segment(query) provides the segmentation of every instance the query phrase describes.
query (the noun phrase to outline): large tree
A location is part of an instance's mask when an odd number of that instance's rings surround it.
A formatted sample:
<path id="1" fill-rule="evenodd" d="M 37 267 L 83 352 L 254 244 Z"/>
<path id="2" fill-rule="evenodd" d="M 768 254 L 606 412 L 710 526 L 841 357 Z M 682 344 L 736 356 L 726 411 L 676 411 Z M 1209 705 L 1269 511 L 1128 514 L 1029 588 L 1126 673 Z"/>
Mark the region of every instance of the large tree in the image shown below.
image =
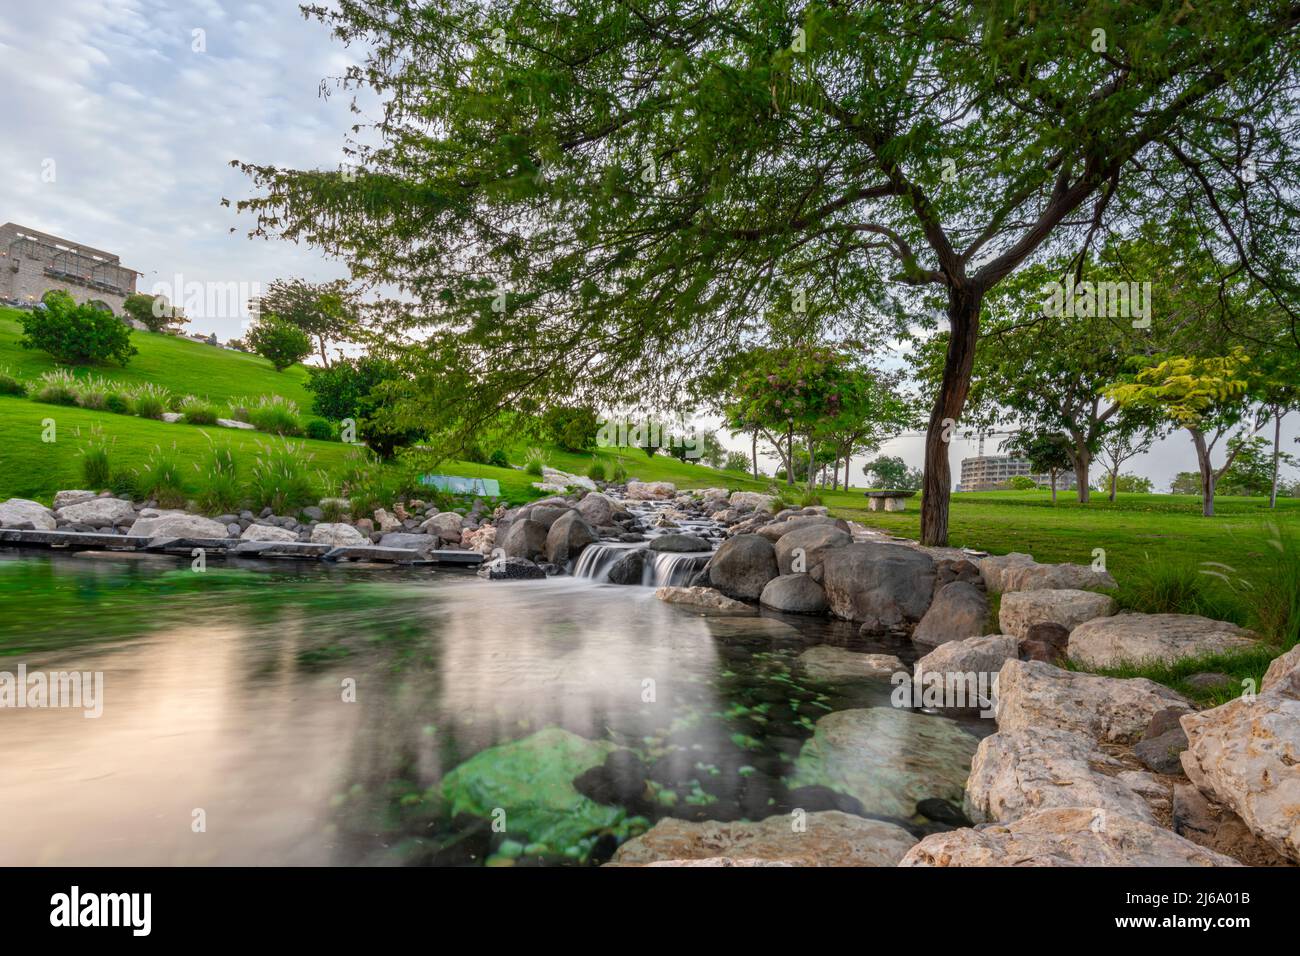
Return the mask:
<path id="1" fill-rule="evenodd" d="M 886 336 L 923 298 L 938 298 L 949 334 L 941 384 L 929 413 L 921 538 L 945 543 L 951 479 L 945 438 L 964 411 L 985 294 L 1034 255 L 1065 250 L 1083 252 L 1104 234 L 1163 219 L 1177 202 L 1241 268 L 1276 286 L 1291 246 L 1296 139 L 1294 47 L 1300 4 L 1278 0 L 1107 3 L 998 0 L 982 3 L 758 0 L 741 5 L 723 0 L 522 0 L 512 3 L 341 0 L 309 9 L 364 57 L 340 82 L 377 93 L 383 107 L 374 130 L 350 143 L 348 169 L 300 171 L 240 163 L 265 192 L 239 205 L 257 214 L 254 232 L 304 240 L 346 259 L 358 279 L 400 286 L 413 321 L 457 332 L 425 339 L 423 365 L 454 375 L 427 375 L 407 414 L 465 431 L 527 393 L 656 396 L 661 406 L 716 355 L 731 353 L 778 323 L 808 331 L 848 324 Z"/>

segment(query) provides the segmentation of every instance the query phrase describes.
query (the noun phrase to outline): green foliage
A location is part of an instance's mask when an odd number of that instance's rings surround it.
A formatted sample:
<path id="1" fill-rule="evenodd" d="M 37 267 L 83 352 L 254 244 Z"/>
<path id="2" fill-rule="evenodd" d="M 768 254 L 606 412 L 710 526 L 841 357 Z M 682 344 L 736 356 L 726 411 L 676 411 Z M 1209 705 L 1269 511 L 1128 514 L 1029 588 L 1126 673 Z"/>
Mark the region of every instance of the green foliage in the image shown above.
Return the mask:
<path id="1" fill-rule="evenodd" d="M 113 315 L 90 304 L 78 305 L 68 293 L 51 289 L 42 299 L 43 307 L 20 313 L 19 320 L 23 328 L 22 347 L 48 352 L 56 361 L 76 365 L 113 361 L 125 366 L 138 351 L 130 342 L 130 328 Z"/>
<path id="2" fill-rule="evenodd" d="M 192 396 L 188 396 L 183 399 L 179 410 L 184 416 L 184 421 L 189 424 L 198 425 L 215 425 L 217 420 L 221 416 L 218 408 L 208 401 Z"/>
<path id="3" fill-rule="evenodd" d="M 255 510 L 270 507 L 275 514 L 292 513 L 314 502 L 316 496 L 310 473 L 310 465 L 314 456 L 300 443 L 283 440 L 281 442 L 261 445 L 250 469 L 248 484 L 248 496 Z"/>
<path id="4" fill-rule="evenodd" d="M 142 293 L 134 293 L 125 299 L 123 307 L 125 313 L 133 319 L 139 322 L 151 331 L 157 333 L 189 323 L 182 309 L 171 305 L 165 297 Z"/>
<path id="5" fill-rule="evenodd" d="M 297 328 L 306 336 L 316 340 L 318 353 L 325 364 L 329 364 L 326 349 L 327 343 L 349 341 L 358 327 L 359 304 L 344 279 L 317 284 L 296 278 L 289 280 L 276 279 L 272 281 L 259 302 L 260 313 L 271 320 Z M 250 344 L 260 353 L 261 349 L 251 337 Z"/>
<path id="6" fill-rule="evenodd" d="M 511 467 L 504 450 L 497 448 L 489 455 L 487 463 L 495 467 L 504 468 Z"/>
<path id="7" fill-rule="evenodd" d="M 43 374 L 33 397 L 36 401 L 48 404 L 74 406 L 78 404 L 75 378 L 66 370 L 58 369 Z"/>
<path id="8" fill-rule="evenodd" d="M 524 463 L 524 471 L 529 475 L 541 477 L 543 467 L 549 465 L 549 457 L 543 449 L 535 447 L 528 449 L 526 455 Z"/>
<path id="9" fill-rule="evenodd" d="M 305 437 L 315 440 L 327 441 L 336 440 L 335 428 L 328 421 L 318 418 L 308 419 L 304 430 Z"/>
<path id="10" fill-rule="evenodd" d="M 132 409 L 130 401 L 126 396 L 118 392 L 110 392 L 105 396 L 104 405 L 105 410 L 113 413 L 122 415 L 131 414 Z"/>
<path id="11" fill-rule="evenodd" d="M 1155 488 L 1151 479 L 1131 473 L 1122 473 L 1115 478 L 1115 490 L 1120 493 L 1151 494 Z"/>
<path id="12" fill-rule="evenodd" d="M 873 480 L 875 488 L 892 490 L 920 490 L 923 476 L 918 469 L 909 469 L 903 459 L 897 456 L 881 456 L 866 463 L 862 469 L 864 476 Z"/>
<path id="13" fill-rule="evenodd" d="M 601 481 L 605 480 L 606 469 L 604 463 L 599 459 L 593 458 L 586 471 L 586 476 L 595 481 Z"/>
<path id="14" fill-rule="evenodd" d="M 277 372 L 281 372 L 305 358 L 312 350 L 312 342 L 306 333 L 293 324 L 263 315 L 248 331 L 245 340 L 254 351 L 272 363 Z"/>
<path id="15" fill-rule="evenodd" d="M 233 450 L 229 445 L 219 446 L 213 443 L 202 465 L 196 463 L 195 467 L 199 474 L 199 490 L 195 500 L 200 509 L 210 516 L 238 512 L 243 501 L 243 492 L 239 481 L 237 460 Z"/>
<path id="16" fill-rule="evenodd" d="M 1038 485 L 1033 479 L 1026 475 L 1015 475 L 1010 478 L 1009 483 L 1010 488 L 1014 490 L 1026 491 L 1038 489 Z"/>
<path id="17" fill-rule="evenodd" d="M 259 431 L 282 436 L 300 436 L 303 430 L 296 405 L 291 401 L 276 395 L 262 395 L 250 406 L 244 406 L 250 423 Z"/>
<path id="18" fill-rule="evenodd" d="M 0 368 L 0 395 L 6 395 L 20 397 L 26 396 L 27 392 L 27 388 L 26 384 L 11 374 L 9 369 L 5 368 Z"/>
<path id="19" fill-rule="evenodd" d="M 112 481 L 110 454 L 110 443 L 106 441 L 101 430 L 97 429 L 92 431 L 89 440 L 80 450 L 83 487 L 89 490 L 98 491 L 109 488 Z"/>
<path id="20" fill-rule="evenodd" d="M 1200 475 L 1196 472 L 1178 472 L 1170 484 L 1170 493 L 1176 495 L 1201 495 L 1201 482 Z"/>
<path id="21" fill-rule="evenodd" d="M 1116 598 L 1122 608 L 1145 613 L 1193 614 L 1223 620 L 1232 620 L 1244 624 L 1242 607 L 1237 595 L 1242 586 L 1239 576 L 1231 567 L 1215 562 L 1200 562 L 1172 555 L 1155 558 L 1147 554 L 1141 566 L 1127 572 L 1121 579 Z"/>
<path id="22" fill-rule="evenodd" d="M 800 507 L 805 507 L 818 506 L 822 504 L 822 500 L 820 496 L 810 491 L 806 491 L 801 494 L 799 501 Z"/>
<path id="23" fill-rule="evenodd" d="M 1265 527 L 1265 535 L 1267 559 L 1264 572 L 1254 581 L 1249 598 L 1249 624 L 1258 633 L 1282 649 L 1288 649 L 1300 642 L 1300 540 L 1292 528 L 1270 521 Z"/>
<path id="24" fill-rule="evenodd" d="M 723 470 L 747 473 L 750 471 L 751 461 L 749 456 L 743 452 L 731 451 L 726 454 L 723 465 Z"/>
<path id="25" fill-rule="evenodd" d="M 1266 438 L 1256 437 L 1230 446 L 1236 453 L 1231 463 L 1218 480 L 1215 491 L 1220 494 L 1248 496 L 1268 496 L 1271 492 L 1273 477 L 1272 451 Z M 1298 463 L 1296 457 L 1284 451 L 1278 450 L 1279 469 L 1293 467 Z"/>
<path id="26" fill-rule="evenodd" d="M 135 482 L 135 491 L 146 498 L 155 500 L 160 507 L 169 508 L 179 508 L 186 503 L 186 494 L 181 467 L 178 461 L 176 449 L 174 445 L 169 453 L 156 445 L 142 468 L 138 471 Z"/>
<path id="27" fill-rule="evenodd" d="M 579 452 L 592 448 L 599 423 L 594 409 L 587 407 L 552 406 L 543 413 L 540 420 L 540 431 L 543 437 L 565 450 Z"/>

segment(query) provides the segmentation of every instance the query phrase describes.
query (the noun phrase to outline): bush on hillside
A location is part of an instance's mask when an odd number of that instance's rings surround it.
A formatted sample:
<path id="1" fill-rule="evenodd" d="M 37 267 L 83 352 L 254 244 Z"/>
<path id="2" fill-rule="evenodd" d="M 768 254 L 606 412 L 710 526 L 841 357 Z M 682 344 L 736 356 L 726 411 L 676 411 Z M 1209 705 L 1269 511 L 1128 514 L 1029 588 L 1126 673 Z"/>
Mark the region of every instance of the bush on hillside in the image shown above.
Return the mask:
<path id="1" fill-rule="evenodd" d="M 298 326 L 264 315 L 248 331 L 245 341 L 255 352 L 270 361 L 277 371 L 281 371 L 299 362 L 312 352 L 312 341 Z"/>
<path id="2" fill-rule="evenodd" d="M 495 467 L 504 468 L 510 467 L 508 459 L 504 451 L 498 448 L 489 455 L 487 463 Z"/>
<path id="3" fill-rule="evenodd" d="M 593 447 L 598 427 L 597 417 L 594 410 L 588 407 L 552 407 L 541 416 L 540 429 L 543 436 L 567 451 L 580 452 Z"/>
<path id="4" fill-rule="evenodd" d="M 129 399 L 119 393 L 113 392 L 109 392 L 105 397 L 104 409 L 112 413 L 125 415 L 131 413 L 131 407 Z"/>
<path id="5" fill-rule="evenodd" d="M 124 301 L 123 310 L 129 317 L 141 323 L 152 332 L 160 332 L 189 323 L 180 307 L 173 306 L 165 297 L 142 293 L 134 293 Z"/>
<path id="6" fill-rule="evenodd" d="M 220 418 L 219 409 L 211 403 L 193 396 L 188 396 L 181 401 L 180 410 L 186 423 L 197 425 L 215 425 L 218 417 Z"/>
<path id="7" fill-rule="evenodd" d="M 335 440 L 335 434 L 333 426 L 326 420 L 318 418 L 308 419 L 305 428 L 305 434 L 307 438 L 316 440 L 327 441 Z"/>
<path id="8" fill-rule="evenodd" d="M 742 472 L 748 472 L 751 464 L 749 456 L 742 452 L 732 451 L 727 453 L 724 462 L 724 470 Z"/>
<path id="9" fill-rule="evenodd" d="M 22 397 L 27 394 L 27 385 L 12 375 L 6 370 L 0 370 L 0 395 L 8 395 Z"/>
<path id="10" fill-rule="evenodd" d="M 46 351 L 59 362 L 76 365 L 113 361 L 125 366 L 137 350 L 130 342 L 130 327 L 111 314 L 91 304 L 78 305 L 68 293 L 51 289 L 42 299 L 43 307 L 20 313 L 19 321 L 23 328 L 22 348 Z"/>

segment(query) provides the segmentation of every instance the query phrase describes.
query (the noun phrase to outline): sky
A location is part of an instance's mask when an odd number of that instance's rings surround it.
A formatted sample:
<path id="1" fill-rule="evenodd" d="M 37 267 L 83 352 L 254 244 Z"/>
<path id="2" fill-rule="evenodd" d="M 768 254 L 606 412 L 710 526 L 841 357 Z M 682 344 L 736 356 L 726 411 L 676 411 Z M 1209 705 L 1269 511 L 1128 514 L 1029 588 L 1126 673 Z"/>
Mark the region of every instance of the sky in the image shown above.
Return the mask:
<path id="1" fill-rule="evenodd" d="M 318 22 L 305 20 L 291 0 L 0 0 L 0 84 L 7 92 L 0 105 L 5 133 L 0 139 L 0 222 L 11 221 L 116 253 L 124 265 L 141 273 L 136 286 L 180 303 L 197 282 L 205 289 L 232 290 L 197 308 L 187 304 L 191 332 L 215 332 L 222 340 L 242 335 L 248 299 L 275 278 L 295 276 L 317 281 L 347 276 L 346 268 L 305 247 L 246 237 L 252 220 L 221 205 L 253 194 L 252 185 L 230 160 L 303 168 L 335 168 L 343 159 L 344 138 L 354 121 L 347 95 L 320 96 L 321 81 L 342 74 L 352 57 Z M 1165 490 L 1176 473 L 1197 468 L 1190 440 L 1181 432 L 1125 466 Z M 884 444 L 879 453 L 902 456 L 913 468 L 923 464 L 922 439 L 906 436 Z M 956 439 L 949 448 L 954 482 L 960 474 L 960 458 L 976 454 L 975 443 Z M 1300 414 L 1284 423 L 1284 448 L 1295 453 Z M 748 452 L 747 440 L 719 434 L 726 446 Z M 855 483 L 862 484 L 863 455 L 852 464 Z M 996 438 L 986 443 L 986 453 L 996 453 Z"/>

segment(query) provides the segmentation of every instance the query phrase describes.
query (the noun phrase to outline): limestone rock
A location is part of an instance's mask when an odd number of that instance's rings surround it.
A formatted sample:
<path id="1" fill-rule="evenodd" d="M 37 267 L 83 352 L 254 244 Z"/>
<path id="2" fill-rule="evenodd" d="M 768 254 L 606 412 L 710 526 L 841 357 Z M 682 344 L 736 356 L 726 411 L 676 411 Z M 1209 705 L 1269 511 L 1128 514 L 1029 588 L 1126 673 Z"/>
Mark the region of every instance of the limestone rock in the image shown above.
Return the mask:
<path id="1" fill-rule="evenodd" d="M 682 587 L 666 586 L 656 589 L 655 596 L 666 603 L 688 606 L 707 610 L 733 612 L 739 611 L 748 612 L 752 610 L 750 606 L 742 602 L 731 599 L 716 589 L 705 587 Z"/>
<path id="2" fill-rule="evenodd" d="M 1070 657 L 1090 667 L 1112 667 L 1124 662 L 1158 661 L 1169 664 L 1183 658 L 1246 648 L 1256 644 L 1249 632 L 1233 624 L 1195 615 L 1124 613 L 1081 623 L 1071 631 L 1068 647 Z"/>
<path id="3" fill-rule="evenodd" d="M 88 490 L 61 490 L 56 493 L 53 500 L 53 508 L 56 512 L 61 509 L 70 505 L 81 503 L 97 497 L 97 492 Z"/>
<path id="4" fill-rule="evenodd" d="M 660 552 L 687 553 L 708 552 L 712 550 L 711 545 L 707 540 L 695 535 L 678 533 L 662 535 L 651 539 L 648 545 L 649 550 Z"/>
<path id="5" fill-rule="evenodd" d="M 131 502 L 111 497 L 97 497 L 74 504 L 68 505 L 58 510 L 56 517 L 73 523 L 87 525 L 97 530 L 135 522 L 136 514 Z"/>
<path id="6" fill-rule="evenodd" d="M 364 544 L 367 540 L 357 529 L 347 523 L 319 523 L 312 529 L 310 542 L 326 544 L 336 547 L 342 546 Z"/>
<path id="7" fill-rule="evenodd" d="M 1007 731 L 1053 728 L 1081 733 L 1095 740 L 1114 743 L 1131 743 L 1141 738 L 1154 714 L 1167 708 L 1174 707 L 1191 710 L 1190 702 L 1174 691 L 1144 678 L 1122 679 L 1073 672 L 1035 661 L 1008 660 L 999 672 L 996 710 L 998 730 Z"/>
<path id="8" fill-rule="evenodd" d="M 248 526 L 239 536 L 242 541 L 266 541 L 281 542 L 298 541 L 298 534 L 279 526 L 255 523 Z"/>
<path id="9" fill-rule="evenodd" d="M 601 527 L 611 525 L 615 514 L 619 513 L 622 509 L 613 499 L 599 492 L 592 492 L 583 497 L 576 505 L 576 510 L 591 527 Z"/>
<path id="10" fill-rule="evenodd" d="M 1236 866 L 1236 860 L 1203 848 L 1163 828 L 1099 808 L 1073 807 L 1046 809 L 1027 814 L 1009 824 L 991 824 L 930 835 L 913 847 L 901 861 L 902 866 Z"/>
<path id="11" fill-rule="evenodd" d="M 733 508 L 751 508 L 757 511 L 771 512 L 775 510 L 774 505 L 776 499 L 773 496 L 756 492 L 744 491 L 737 491 L 730 494 L 729 505 Z"/>
<path id="12" fill-rule="evenodd" d="M 381 533 L 384 534 L 396 531 L 402 529 L 402 522 L 394 515 L 388 512 L 386 509 L 381 508 L 374 511 L 374 521 L 376 529 Z"/>
<path id="13" fill-rule="evenodd" d="M 647 832 L 620 846 L 611 862 L 622 865 L 666 865 L 683 861 L 744 861 L 743 865 L 845 866 L 894 866 L 917 841 L 902 827 L 883 821 L 866 819 L 834 810 L 807 813 L 803 818 L 807 828 L 795 829 L 791 815 L 772 816 L 757 822 L 692 822 L 671 818 L 661 820 Z M 717 865 L 739 865 L 721 862 Z"/>
<path id="14" fill-rule="evenodd" d="M 628 482 L 625 495 L 628 500 L 667 500 L 676 496 L 676 487 L 674 483 L 665 481 L 647 482 L 633 480 Z"/>
<path id="15" fill-rule="evenodd" d="M 1034 730 L 1002 731 L 982 740 L 973 761 L 966 786 L 964 810 L 973 823 L 1009 822 L 1037 809 L 1080 806 L 1101 807 L 1118 814 L 1151 823 L 1158 822 L 1142 797 L 1115 776 L 1124 769 L 1121 763 L 1096 749 L 1094 741 L 1080 734 L 1042 728 Z"/>
<path id="16" fill-rule="evenodd" d="M 977 562 L 988 592 L 993 593 L 999 593 L 1004 590 L 1003 583 L 1004 576 L 1010 568 L 1032 565 L 1036 563 L 1031 555 L 1015 552 L 1007 554 L 984 557 Z"/>
<path id="17" fill-rule="evenodd" d="M 426 534 L 399 531 L 384 534 L 379 541 L 379 546 L 413 550 L 425 554 L 439 548 L 439 541 L 436 537 Z"/>
<path id="18" fill-rule="evenodd" d="M 181 538 L 202 538 L 225 539 L 228 535 L 226 526 L 214 520 L 181 512 L 155 512 L 149 513 L 141 512 L 141 516 L 136 519 L 128 532 L 132 535 L 154 538 L 176 537 Z"/>
<path id="19" fill-rule="evenodd" d="M 1113 589 L 1117 586 L 1115 580 L 1106 570 L 1094 570 L 1090 565 L 1067 564 L 1014 564 L 1004 570 L 1001 582 L 1003 593 L 1040 589 L 1076 589 L 1080 590 Z"/>
<path id="20" fill-rule="evenodd" d="M 1016 658 L 1017 642 L 1013 636 L 996 634 L 951 641 L 940 645 L 918 660 L 914 666 L 914 675 L 919 679 L 922 673 L 962 674 L 973 673 L 998 674 L 1006 660 Z"/>
<path id="21" fill-rule="evenodd" d="M 14 528 L 30 526 L 33 530 L 51 531 L 56 530 L 57 524 L 54 512 L 37 502 L 19 498 L 10 498 L 0 504 L 0 528 Z"/>
<path id="22" fill-rule="evenodd" d="M 1039 589 L 1004 593 L 1000 602 L 999 623 L 1001 632 L 1024 638 L 1032 625 L 1043 623 L 1059 624 L 1072 632 L 1079 625 L 1094 618 L 1113 614 L 1116 606 L 1114 599 L 1106 595 L 1074 589 Z"/>
<path id="23" fill-rule="evenodd" d="M 1276 688 L 1250 699 L 1239 698 L 1212 709 L 1182 716 L 1181 723 L 1190 743 L 1180 759 L 1190 780 L 1205 794 L 1234 811 L 1252 831 L 1290 860 L 1300 861 L 1300 701 Z"/>
<path id="24" fill-rule="evenodd" d="M 1276 687 L 1281 683 L 1284 677 L 1300 668 L 1300 643 L 1275 659 L 1270 664 L 1261 683 L 1261 691 L 1267 691 Z"/>

